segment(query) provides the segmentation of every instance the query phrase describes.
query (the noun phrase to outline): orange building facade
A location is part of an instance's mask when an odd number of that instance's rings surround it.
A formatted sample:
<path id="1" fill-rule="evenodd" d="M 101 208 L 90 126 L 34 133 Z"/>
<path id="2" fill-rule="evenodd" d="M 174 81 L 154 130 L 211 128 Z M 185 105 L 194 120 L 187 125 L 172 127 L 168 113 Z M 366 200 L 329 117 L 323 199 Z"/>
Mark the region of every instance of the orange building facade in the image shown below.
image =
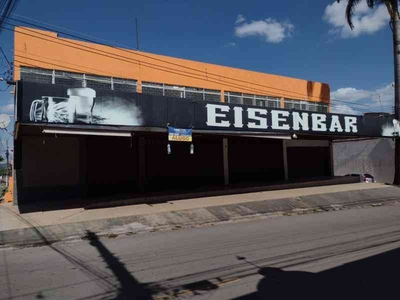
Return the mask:
<path id="1" fill-rule="evenodd" d="M 284 101 L 286 100 L 288 108 L 296 107 L 296 103 L 305 105 L 310 104 L 309 109 L 315 111 L 320 109 L 313 104 L 322 104 L 322 111 L 328 111 L 330 102 L 330 92 L 329 85 L 323 83 L 256 72 L 160 55 L 90 43 L 58 37 L 57 33 L 22 27 L 15 27 L 15 80 L 19 80 L 21 76 L 21 67 L 35 68 L 70 72 L 91 75 L 98 75 L 106 77 L 135 80 L 137 84 L 136 90 L 140 93 L 144 91 L 143 87 L 163 84 L 177 89 L 185 87 L 205 89 L 218 92 L 222 102 L 226 102 L 230 95 L 246 97 L 246 95 L 257 96 L 267 96 L 281 101 L 281 108 L 285 107 Z"/>

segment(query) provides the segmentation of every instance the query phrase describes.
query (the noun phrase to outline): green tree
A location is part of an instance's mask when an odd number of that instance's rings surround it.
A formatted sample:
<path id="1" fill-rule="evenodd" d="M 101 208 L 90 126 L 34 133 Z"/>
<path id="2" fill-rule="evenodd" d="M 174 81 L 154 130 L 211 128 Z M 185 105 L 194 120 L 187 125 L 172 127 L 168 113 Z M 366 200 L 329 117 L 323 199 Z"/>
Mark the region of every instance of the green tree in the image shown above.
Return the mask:
<path id="1" fill-rule="evenodd" d="M 0 162 L 4 161 L 4 159 L 1 155 L 0 158 Z"/>
<path id="2" fill-rule="evenodd" d="M 373 9 L 375 5 L 385 4 L 387 9 L 390 17 L 390 27 L 392 31 L 393 43 L 394 65 L 394 103 L 394 109 L 395 117 L 398 121 L 400 118 L 400 107 L 399 103 L 400 99 L 400 52 L 400 19 L 398 7 L 398 0 L 337 0 L 338 3 L 342 1 L 347 1 L 346 14 L 347 22 L 352 30 L 354 27 L 352 20 L 356 6 L 362 2 L 366 1 L 369 8 Z M 400 139 L 396 138 L 395 141 L 395 170 L 394 185 L 400 185 Z"/>

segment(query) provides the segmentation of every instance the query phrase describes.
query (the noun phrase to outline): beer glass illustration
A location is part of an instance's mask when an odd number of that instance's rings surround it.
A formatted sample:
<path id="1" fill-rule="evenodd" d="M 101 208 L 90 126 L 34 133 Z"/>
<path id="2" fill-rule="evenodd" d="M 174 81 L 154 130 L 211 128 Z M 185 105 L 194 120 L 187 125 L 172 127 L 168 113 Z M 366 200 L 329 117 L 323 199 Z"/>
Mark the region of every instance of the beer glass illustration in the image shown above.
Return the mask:
<path id="1" fill-rule="evenodd" d="M 30 120 L 34 122 L 65 123 L 83 123 L 90 124 L 92 121 L 92 112 L 94 104 L 94 99 L 96 95 L 95 90 L 88 88 L 71 88 L 67 90 L 68 97 L 62 97 L 42 96 L 42 99 L 34 100 L 31 105 L 30 112 Z"/>
<path id="2" fill-rule="evenodd" d="M 37 122 L 44 122 L 44 119 L 47 114 L 44 102 L 44 100 L 35 100 L 31 103 L 30 114 L 30 121 Z"/>
<path id="3" fill-rule="evenodd" d="M 75 119 L 74 123 L 85 123 L 89 124 L 92 123 L 92 112 L 94 104 L 94 100 L 96 96 L 96 91 L 90 88 L 70 88 L 67 92 L 71 105 L 73 105 L 75 109 Z"/>
<path id="4" fill-rule="evenodd" d="M 73 123 L 75 117 L 74 114 L 74 109 L 69 103 L 69 98 L 60 97 L 42 96 L 42 99 L 38 100 L 34 100 L 31 105 L 30 114 L 30 120 L 36 122 L 64 123 Z"/>

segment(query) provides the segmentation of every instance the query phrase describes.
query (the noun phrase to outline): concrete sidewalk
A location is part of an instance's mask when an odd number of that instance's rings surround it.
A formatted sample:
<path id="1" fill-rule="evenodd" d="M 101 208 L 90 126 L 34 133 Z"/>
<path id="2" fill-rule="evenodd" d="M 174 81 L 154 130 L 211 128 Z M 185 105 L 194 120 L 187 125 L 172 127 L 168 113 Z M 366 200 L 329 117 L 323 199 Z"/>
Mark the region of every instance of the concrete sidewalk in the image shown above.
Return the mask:
<path id="1" fill-rule="evenodd" d="M 304 188 L 243 194 L 181 200 L 152 205 L 142 204 L 118 207 L 93 209 L 87 210 L 81 208 L 19 214 L 18 208 L 8 203 L 0 204 L 0 246 L 20 246 L 34 244 L 45 244 L 67 239 L 82 238 L 90 230 L 99 234 L 117 234 L 126 233 L 133 234 L 138 232 L 168 229 L 190 226 L 194 226 L 266 215 L 273 213 L 283 213 L 287 214 L 320 210 L 339 209 L 345 207 L 359 206 L 400 201 L 400 188 L 379 184 L 356 183 L 340 185 Z"/>

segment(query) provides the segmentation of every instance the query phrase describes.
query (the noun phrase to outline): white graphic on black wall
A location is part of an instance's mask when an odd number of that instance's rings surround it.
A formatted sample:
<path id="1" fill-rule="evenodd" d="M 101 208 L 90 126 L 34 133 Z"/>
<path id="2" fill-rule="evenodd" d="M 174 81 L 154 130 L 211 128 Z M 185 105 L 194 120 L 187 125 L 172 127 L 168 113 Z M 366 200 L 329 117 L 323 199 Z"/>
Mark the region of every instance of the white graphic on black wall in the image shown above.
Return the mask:
<path id="1" fill-rule="evenodd" d="M 393 119 L 392 122 L 392 124 L 387 124 L 382 127 L 382 136 L 389 137 L 399 137 L 400 135 L 400 123 L 397 119 Z"/>
<path id="2" fill-rule="evenodd" d="M 116 125 L 122 125 L 137 126 L 143 123 L 140 110 L 131 100 L 118 97 L 101 97 L 101 101 L 96 100 L 96 91 L 91 88 L 68 88 L 67 93 L 68 97 L 63 97 L 43 96 L 39 99 L 32 101 L 30 109 L 30 121 L 37 122 L 60 123 L 69 123 Z"/>

